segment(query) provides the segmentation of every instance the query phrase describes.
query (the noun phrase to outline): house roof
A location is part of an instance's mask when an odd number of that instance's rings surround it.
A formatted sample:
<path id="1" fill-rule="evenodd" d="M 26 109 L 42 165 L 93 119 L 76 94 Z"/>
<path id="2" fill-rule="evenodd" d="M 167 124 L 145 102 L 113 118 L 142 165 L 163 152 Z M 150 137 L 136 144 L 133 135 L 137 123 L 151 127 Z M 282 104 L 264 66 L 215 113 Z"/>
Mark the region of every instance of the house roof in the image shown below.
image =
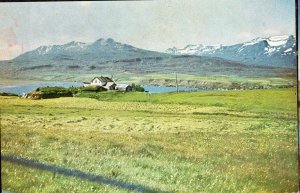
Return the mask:
<path id="1" fill-rule="evenodd" d="M 106 77 L 100 76 L 102 77 L 94 77 L 91 81 L 91 82 L 95 79 L 97 78 L 98 79 L 102 82 L 114 82 L 111 78 L 107 77 Z"/>

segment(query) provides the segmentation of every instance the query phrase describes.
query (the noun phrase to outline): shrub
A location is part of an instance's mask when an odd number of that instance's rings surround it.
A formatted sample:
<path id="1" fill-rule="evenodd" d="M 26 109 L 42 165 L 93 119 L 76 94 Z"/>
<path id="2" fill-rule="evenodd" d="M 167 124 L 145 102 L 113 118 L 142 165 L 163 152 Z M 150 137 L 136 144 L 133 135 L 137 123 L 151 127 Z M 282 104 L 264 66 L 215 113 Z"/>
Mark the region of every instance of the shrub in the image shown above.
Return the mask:
<path id="1" fill-rule="evenodd" d="M 72 97 L 73 95 L 72 89 L 61 87 L 40 87 L 36 89 L 36 90 L 29 93 L 28 94 L 27 98 L 38 99 L 52 98 L 65 97 Z M 76 91 L 73 88 L 74 92 Z"/>
<path id="2" fill-rule="evenodd" d="M 107 89 L 103 87 L 94 85 L 90 86 L 84 87 L 80 89 L 81 91 L 94 92 L 98 92 L 107 91 Z"/>
<path id="3" fill-rule="evenodd" d="M 16 94 L 12 93 L 0 92 L 0 96 L 19 96 Z"/>
<path id="4" fill-rule="evenodd" d="M 135 85 L 133 82 L 132 87 L 132 91 L 139 92 L 143 92 L 146 90 L 140 85 Z"/>
<path id="5" fill-rule="evenodd" d="M 46 86 L 48 87 L 40 87 L 36 89 L 36 91 L 43 92 L 45 94 L 53 94 L 61 92 L 66 92 L 67 90 L 67 88 L 61 87 L 52 87 Z"/>

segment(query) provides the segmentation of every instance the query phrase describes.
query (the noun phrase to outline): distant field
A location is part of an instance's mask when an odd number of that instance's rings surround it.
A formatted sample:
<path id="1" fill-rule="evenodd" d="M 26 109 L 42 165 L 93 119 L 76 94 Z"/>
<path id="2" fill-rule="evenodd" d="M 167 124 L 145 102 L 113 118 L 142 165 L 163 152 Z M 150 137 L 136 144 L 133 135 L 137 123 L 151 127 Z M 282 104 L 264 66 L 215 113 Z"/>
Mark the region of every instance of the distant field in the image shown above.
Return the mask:
<path id="1" fill-rule="evenodd" d="M 296 192 L 298 184 L 297 169 L 297 141 L 296 88 L 266 90 L 246 91 L 208 92 L 155 94 L 102 92 L 98 94 L 86 93 L 76 97 L 39 100 L 32 100 L 15 97 L 0 97 L 1 119 L 1 154 L 33 160 L 46 164 L 69 169 L 75 169 L 91 175 L 96 175 L 142 187 L 148 192 Z M 49 170 L 42 170 L 1 160 L 2 189 L 13 192 L 92 192 L 129 192 L 125 187 L 121 188 L 107 183 L 99 183 L 59 174 Z"/>
<path id="2" fill-rule="evenodd" d="M 197 88 L 201 90 L 248 90 L 265 89 L 290 88 L 296 86 L 297 83 L 294 75 L 290 77 L 290 76 L 286 74 L 281 76 L 259 77 L 252 76 L 250 77 L 246 76 L 230 75 L 222 75 L 200 76 L 186 74 L 182 74 L 178 73 L 177 76 L 178 80 L 177 82 L 179 87 Z M 11 80 L 0 76 L 0 86 L 8 86 L 30 84 L 44 83 L 48 82 L 52 83 L 57 82 L 61 84 L 64 82 L 68 82 L 69 85 L 72 82 L 81 83 L 84 81 L 89 81 L 93 78 L 101 75 L 110 77 L 113 76 L 114 81 L 118 84 L 122 83 L 131 84 L 133 83 L 141 85 L 146 85 L 165 86 L 176 87 L 176 76 L 174 73 L 168 74 L 162 73 L 150 74 L 136 74 L 127 72 L 129 73 L 114 74 L 116 73 L 90 74 L 71 74 L 73 73 L 66 74 L 60 73 L 62 74 L 50 73 L 50 76 L 38 73 L 34 73 L 36 77 L 33 77 L 25 80 L 19 79 L 15 79 Z"/>

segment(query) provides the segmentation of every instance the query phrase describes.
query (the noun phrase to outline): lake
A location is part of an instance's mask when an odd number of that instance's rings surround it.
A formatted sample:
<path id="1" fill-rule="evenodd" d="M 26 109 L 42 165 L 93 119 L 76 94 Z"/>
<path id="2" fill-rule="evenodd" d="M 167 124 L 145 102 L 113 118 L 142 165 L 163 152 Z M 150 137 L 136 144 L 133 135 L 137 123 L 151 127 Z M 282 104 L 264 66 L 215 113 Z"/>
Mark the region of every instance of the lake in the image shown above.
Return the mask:
<path id="1" fill-rule="evenodd" d="M 71 87 L 79 87 L 83 86 L 83 83 L 79 82 L 39 82 L 35 83 L 25 84 L 12 85 L 0 86 L 0 92 L 12 93 L 20 95 L 30 92 L 38 88 L 38 87 L 53 86 L 59 86 L 68 88 Z M 144 90 L 150 93 L 158 93 L 175 92 L 177 91 L 176 87 L 157 86 L 149 85 L 141 85 L 146 89 Z M 199 89 L 195 88 L 182 87 L 178 87 L 178 90 L 182 92 L 195 91 L 199 91 Z"/>
<path id="2" fill-rule="evenodd" d="M 157 86 L 149 85 L 141 85 L 144 87 L 145 91 L 148 91 L 150 93 L 159 93 L 172 92 L 176 92 L 177 90 L 177 88 L 175 87 Z M 195 88 L 182 87 L 178 87 L 178 90 L 181 92 L 192 92 L 199 91 L 199 89 Z"/>

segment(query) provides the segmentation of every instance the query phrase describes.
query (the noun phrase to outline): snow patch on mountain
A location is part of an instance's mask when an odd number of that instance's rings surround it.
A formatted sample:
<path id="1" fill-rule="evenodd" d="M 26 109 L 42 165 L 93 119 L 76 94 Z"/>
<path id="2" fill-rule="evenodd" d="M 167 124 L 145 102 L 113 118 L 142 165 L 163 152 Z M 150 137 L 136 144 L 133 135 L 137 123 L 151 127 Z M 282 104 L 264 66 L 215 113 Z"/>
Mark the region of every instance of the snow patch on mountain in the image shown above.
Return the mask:
<path id="1" fill-rule="evenodd" d="M 267 38 L 267 41 L 268 43 L 271 47 L 284 46 L 287 42 L 289 38 L 289 36 L 275 36 Z"/>
<path id="2" fill-rule="evenodd" d="M 52 46 L 41 46 L 38 48 L 37 48 L 36 52 L 37 51 L 39 55 L 43 55 L 48 53 L 48 52 L 52 50 Z"/>
<path id="3" fill-rule="evenodd" d="M 62 45 L 63 48 L 67 50 L 74 49 L 82 49 L 86 48 L 86 43 L 81 42 L 77 42 L 73 41 L 72 42 Z"/>

